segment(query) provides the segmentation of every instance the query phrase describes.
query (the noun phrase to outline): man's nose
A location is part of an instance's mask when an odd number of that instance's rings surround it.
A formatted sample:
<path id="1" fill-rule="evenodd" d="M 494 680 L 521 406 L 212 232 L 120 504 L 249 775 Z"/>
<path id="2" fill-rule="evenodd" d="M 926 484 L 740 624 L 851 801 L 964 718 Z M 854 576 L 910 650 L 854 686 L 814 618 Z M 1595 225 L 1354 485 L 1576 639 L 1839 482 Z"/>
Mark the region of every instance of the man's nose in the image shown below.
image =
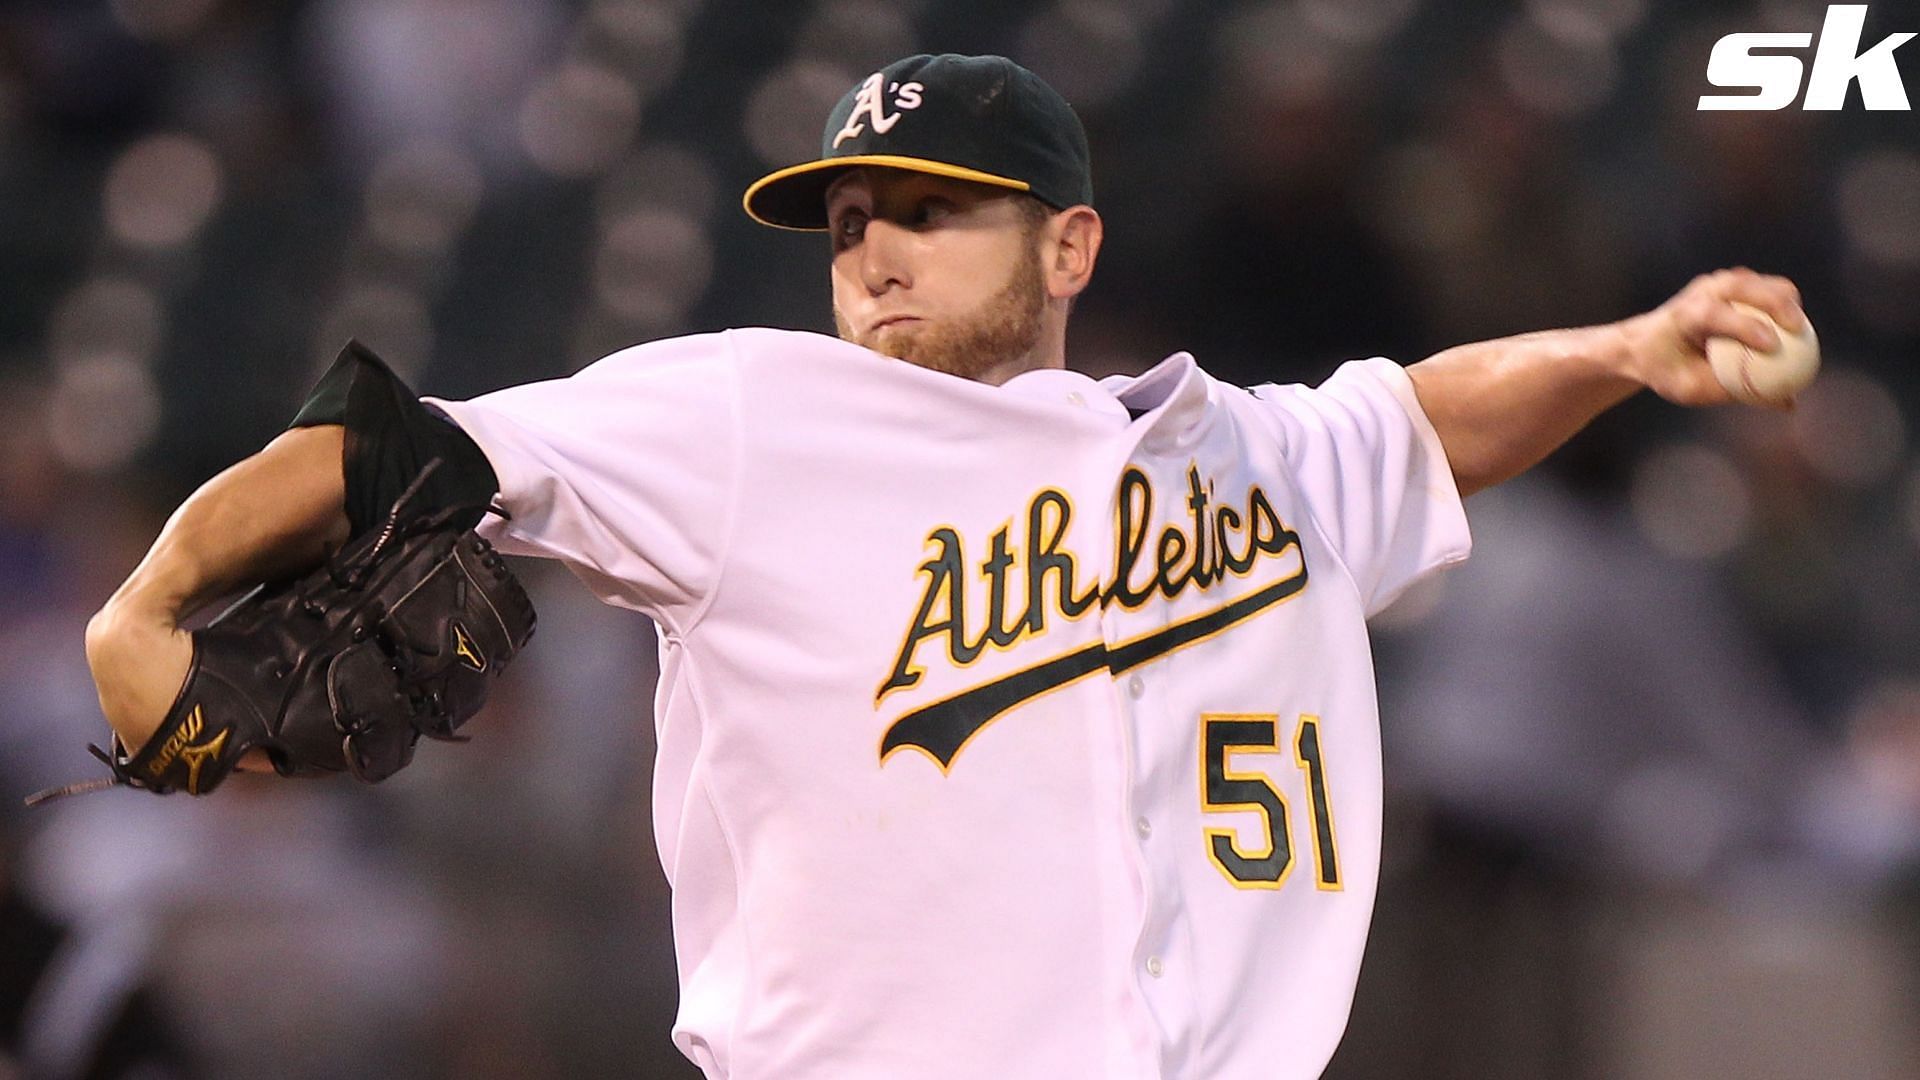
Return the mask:
<path id="1" fill-rule="evenodd" d="M 880 296 L 893 286 L 911 288 L 912 280 L 908 264 L 912 235 L 910 231 L 894 223 L 875 218 L 865 225 L 861 241 L 861 257 L 860 266 L 862 282 L 871 295 Z"/>

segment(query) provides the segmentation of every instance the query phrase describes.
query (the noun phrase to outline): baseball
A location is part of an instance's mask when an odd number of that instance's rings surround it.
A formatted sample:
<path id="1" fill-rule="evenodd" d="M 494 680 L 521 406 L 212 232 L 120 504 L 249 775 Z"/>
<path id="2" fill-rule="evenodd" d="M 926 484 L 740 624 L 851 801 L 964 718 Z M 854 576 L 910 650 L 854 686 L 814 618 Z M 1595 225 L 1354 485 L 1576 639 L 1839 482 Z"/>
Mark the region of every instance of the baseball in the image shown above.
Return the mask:
<path id="1" fill-rule="evenodd" d="M 1820 364 L 1817 338 L 1810 323 L 1797 333 L 1791 333 L 1782 328 L 1760 309 L 1736 302 L 1735 306 L 1747 313 L 1768 322 L 1778 333 L 1781 344 L 1771 352 L 1759 352 L 1733 338 L 1713 337 L 1706 343 L 1706 355 L 1718 380 L 1736 401 L 1748 404 L 1777 406 L 1788 403 L 1814 379 Z"/>

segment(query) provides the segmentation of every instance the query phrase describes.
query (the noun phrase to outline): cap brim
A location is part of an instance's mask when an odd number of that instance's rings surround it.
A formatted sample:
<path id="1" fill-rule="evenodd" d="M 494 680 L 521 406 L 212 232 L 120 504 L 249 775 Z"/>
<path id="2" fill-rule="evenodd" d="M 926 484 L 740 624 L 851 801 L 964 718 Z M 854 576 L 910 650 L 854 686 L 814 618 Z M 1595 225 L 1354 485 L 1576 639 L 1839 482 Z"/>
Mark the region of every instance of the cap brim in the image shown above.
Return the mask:
<path id="1" fill-rule="evenodd" d="M 812 161 L 777 170 L 755 181 L 745 192 L 742 201 L 745 212 L 756 221 L 774 227 L 800 231 L 825 231 L 828 225 L 825 204 L 825 191 L 846 169 L 862 166 L 887 167 L 976 182 L 1025 192 L 1031 189 L 1027 182 L 933 160 L 894 155 L 852 155 Z"/>

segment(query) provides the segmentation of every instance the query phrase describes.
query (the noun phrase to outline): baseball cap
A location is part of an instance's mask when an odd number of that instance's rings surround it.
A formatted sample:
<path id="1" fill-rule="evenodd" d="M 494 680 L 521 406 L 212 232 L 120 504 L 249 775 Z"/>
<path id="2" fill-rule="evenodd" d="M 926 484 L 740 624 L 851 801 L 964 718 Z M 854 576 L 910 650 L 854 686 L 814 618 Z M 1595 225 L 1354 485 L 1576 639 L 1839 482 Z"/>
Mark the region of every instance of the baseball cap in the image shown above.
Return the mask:
<path id="1" fill-rule="evenodd" d="M 895 61 L 850 89 L 831 112 L 823 133 L 820 159 L 776 170 L 748 186 L 742 201 L 748 215 L 766 225 L 808 231 L 826 230 L 825 191 L 847 169 L 865 165 L 882 166 L 962 179 L 1027 192 L 1056 209 L 1092 202 L 1090 158 L 1085 131 L 1066 100 L 1036 75 L 1005 57 L 920 54 Z"/>

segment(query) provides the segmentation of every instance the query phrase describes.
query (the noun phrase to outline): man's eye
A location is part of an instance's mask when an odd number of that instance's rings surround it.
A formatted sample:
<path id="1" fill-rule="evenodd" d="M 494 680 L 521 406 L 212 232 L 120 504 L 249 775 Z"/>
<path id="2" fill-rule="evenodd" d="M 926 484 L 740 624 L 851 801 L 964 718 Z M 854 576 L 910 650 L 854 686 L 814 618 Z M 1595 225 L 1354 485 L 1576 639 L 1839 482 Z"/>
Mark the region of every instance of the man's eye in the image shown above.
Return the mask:
<path id="1" fill-rule="evenodd" d="M 859 239 L 864 229 L 865 219 L 861 214 L 849 213 L 839 219 L 834 230 L 836 239 L 842 242 L 851 242 Z"/>
<path id="2" fill-rule="evenodd" d="M 947 202 L 935 200 L 929 200 L 918 205 L 916 219 L 920 224 L 936 224 L 946 219 L 951 214 L 953 207 Z"/>

